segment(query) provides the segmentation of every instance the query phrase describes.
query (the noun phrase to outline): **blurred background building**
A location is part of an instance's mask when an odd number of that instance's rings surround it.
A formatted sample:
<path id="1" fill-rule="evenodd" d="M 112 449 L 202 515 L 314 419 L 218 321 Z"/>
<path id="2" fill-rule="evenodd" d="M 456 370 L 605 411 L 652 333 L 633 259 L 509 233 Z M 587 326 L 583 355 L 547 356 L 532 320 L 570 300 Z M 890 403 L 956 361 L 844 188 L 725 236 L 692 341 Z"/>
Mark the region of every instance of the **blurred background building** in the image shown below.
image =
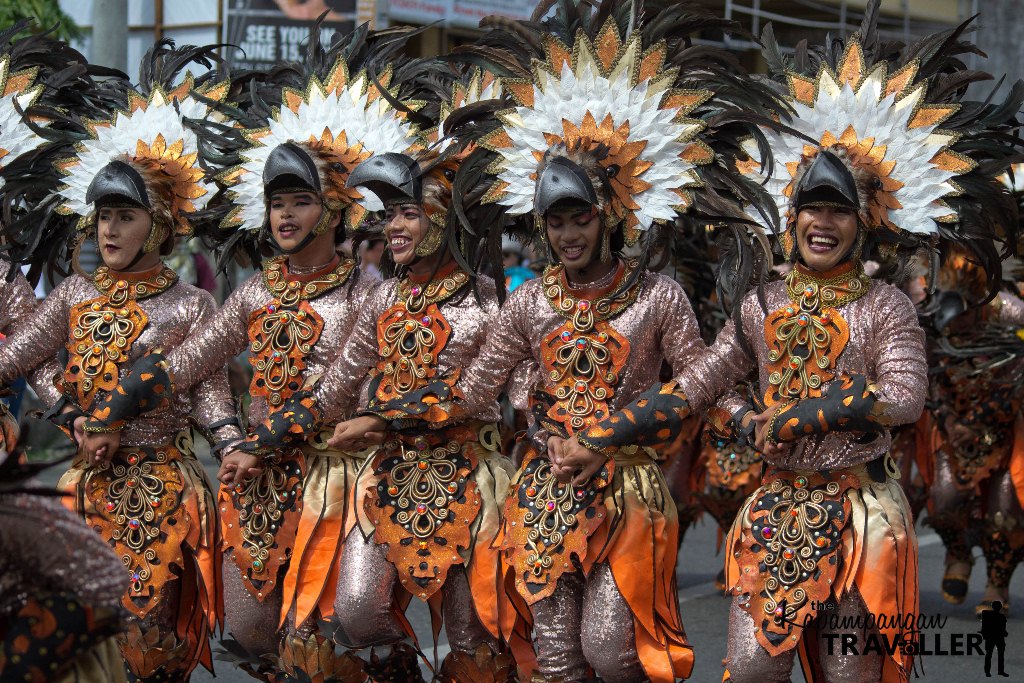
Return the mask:
<path id="1" fill-rule="evenodd" d="M 423 57 L 449 50 L 476 35 L 479 19 L 492 13 L 517 18 L 529 18 L 537 0 L 45 0 L 28 3 L 17 0 L 0 0 L 0 5 L 22 6 L 28 12 L 36 5 L 56 3 L 81 32 L 80 45 L 91 59 L 95 49 L 106 54 L 104 47 L 96 45 L 98 39 L 107 40 L 108 29 L 123 30 L 124 64 L 137 64 L 147 46 L 165 35 L 180 42 L 199 43 L 221 40 L 239 47 L 228 51 L 233 62 L 244 64 L 268 64 L 295 58 L 308 31 L 308 20 L 328 11 L 327 34 L 368 21 L 379 27 L 403 22 L 426 27 L 409 48 Z M 989 68 L 998 73 L 1024 64 L 1024 41 L 1018 40 L 1024 23 L 1023 0 L 883 0 L 881 24 L 884 33 L 892 38 L 906 40 L 955 25 L 978 13 L 979 43 L 986 46 L 992 60 L 1004 68 Z M 738 22 L 756 37 L 770 21 L 781 44 L 793 45 L 805 38 L 814 43 L 829 32 L 845 35 L 857 29 L 867 0 L 693 0 Z M 749 66 L 756 68 L 760 60 L 752 43 L 732 41 L 725 46 L 742 53 Z M 671 0 L 648 0 L 648 5 L 670 4 Z M 701 38 L 721 43 L 721 36 L 708 35 Z M 119 29 L 119 17 L 124 19 L 124 29 Z"/>

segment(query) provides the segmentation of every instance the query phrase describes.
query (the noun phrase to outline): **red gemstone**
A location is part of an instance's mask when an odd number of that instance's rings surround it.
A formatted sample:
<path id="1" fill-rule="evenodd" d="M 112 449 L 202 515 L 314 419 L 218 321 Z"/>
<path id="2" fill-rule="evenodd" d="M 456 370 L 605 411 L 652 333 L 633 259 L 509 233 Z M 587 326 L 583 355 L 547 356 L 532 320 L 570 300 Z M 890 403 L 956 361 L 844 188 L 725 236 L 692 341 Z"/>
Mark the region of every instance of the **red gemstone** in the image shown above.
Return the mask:
<path id="1" fill-rule="evenodd" d="M 532 486 L 527 488 L 526 493 L 529 497 L 532 497 L 536 495 L 536 491 L 535 487 L 532 487 Z"/>
<path id="2" fill-rule="evenodd" d="M 555 504 L 553 501 L 549 501 L 546 505 L 547 510 L 552 512 L 555 508 Z"/>
<path id="3" fill-rule="evenodd" d="M 389 486 L 388 491 L 389 495 L 394 496 L 398 494 L 398 488 L 395 486 Z"/>
<path id="4" fill-rule="evenodd" d="M 580 300 L 578 303 L 578 307 L 581 311 L 585 311 L 589 310 L 590 306 L 590 302 L 586 300 Z"/>
<path id="5" fill-rule="evenodd" d="M 115 511 L 114 510 L 116 506 L 113 502 L 107 502 L 106 505 L 106 510 L 109 512 Z"/>
<path id="6" fill-rule="evenodd" d="M 136 464 L 138 461 L 138 456 L 134 454 L 132 454 L 128 456 L 127 460 L 129 464 Z"/>
<path id="7" fill-rule="evenodd" d="M 761 529 L 761 534 L 764 539 L 771 539 L 773 535 L 773 530 L 769 527 L 766 526 Z"/>
<path id="8" fill-rule="evenodd" d="M 140 523 L 138 519 L 129 519 L 128 525 L 133 529 L 137 529 L 140 525 Z"/>
<path id="9" fill-rule="evenodd" d="M 570 332 L 566 330 L 561 333 L 561 339 L 566 342 L 570 341 L 571 337 L 571 333 Z"/>
<path id="10" fill-rule="evenodd" d="M 417 505 L 416 509 L 418 513 L 422 514 L 426 512 L 426 505 L 421 503 Z"/>

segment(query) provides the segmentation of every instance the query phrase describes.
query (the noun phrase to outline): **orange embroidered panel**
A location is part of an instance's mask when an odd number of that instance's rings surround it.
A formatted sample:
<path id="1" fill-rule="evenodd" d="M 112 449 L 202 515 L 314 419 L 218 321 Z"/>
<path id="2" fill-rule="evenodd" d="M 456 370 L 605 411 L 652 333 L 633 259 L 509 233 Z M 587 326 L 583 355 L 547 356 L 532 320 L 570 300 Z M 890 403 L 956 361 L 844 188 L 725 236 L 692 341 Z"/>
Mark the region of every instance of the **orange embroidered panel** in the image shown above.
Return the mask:
<path id="1" fill-rule="evenodd" d="M 158 449 L 139 447 L 119 449 L 110 462 L 91 469 L 87 480 L 86 493 L 93 511 L 87 520 L 111 545 L 123 563 L 131 581 L 122 600 L 123 606 L 141 620 L 161 603 L 164 585 L 179 579 L 184 567 L 181 549 L 189 534 L 190 525 L 199 521 L 190 519 L 186 509 L 181 505 L 183 484 L 179 470 L 174 463 L 183 457 L 176 448 L 168 446 Z"/>
<path id="2" fill-rule="evenodd" d="M 253 596 L 262 601 L 273 589 L 277 581 L 279 569 L 291 556 L 302 508 L 302 492 L 304 477 L 304 460 L 299 451 L 295 455 L 265 458 L 262 473 L 246 482 L 233 488 L 221 487 L 218 497 L 224 551 L 233 549 L 232 561 L 242 577 L 243 583 Z"/>
<path id="3" fill-rule="evenodd" d="M 69 359 L 63 374 L 64 385 L 74 389 L 80 407 L 87 409 L 91 406 L 98 391 L 110 391 L 118 384 L 119 378 L 118 366 L 128 361 L 131 348 L 148 323 L 148 317 L 134 300 L 128 300 L 121 305 L 114 305 L 105 297 L 98 297 L 74 306 L 70 315 L 71 338 L 66 346 L 69 353 Z"/>
<path id="4" fill-rule="evenodd" d="M 70 338 L 66 346 L 69 356 L 62 378 L 65 388 L 72 388 L 82 409 L 88 409 L 92 404 L 98 391 L 110 391 L 118 384 L 119 376 L 118 366 L 129 360 L 132 347 L 148 323 L 148 317 L 138 304 L 137 300 L 148 298 L 167 290 L 177 282 L 177 274 L 162 263 L 148 270 L 137 274 L 117 273 L 102 265 L 93 275 L 94 284 L 101 295 L 72 307 L 70 317 Z"/>
<path id="5" fill-rule="evenodd" d="M 618 292 L 620 284 L 632 275 L 639 263 L 631 260 L 619 266 L 611 283 L 600 290 L 577 294 L 568 287 L 562 266 L 548 267 L 543 276 L 544 291 L 550 305 L 565 318 L 565 323 L 544 338 L 540 349 L 547 380 L 542 386 L 542 391 L 550 396 L 550 405 L 545 412 L 571 435 L 607 417 L 609 411 L 608 404 L 614 395 L 620 374 L 630 354 L 630 344 L 608 321 L 634 302 L 639 291 L 639 281 L 624 291 Z"/>
<path id="6" fill-rule="evenodd" d="M 435 376 L 438 356 L 445 347 L 451 334 L 451 327 L 436 303 L 425 303 L 414 312 L 404 300 L 391 306 L 377 321 L 377 334 L 380 358 L 376 370 L 383 376 L 375 394 L 379 401 L 394 400 L 424 385 Z"/>
<path id="7" fill-rule="evenodd" d="M 459 552 L 471 544 L 471 527 L 481 508 L 481 499 L 475 483 L 468 479 L 478 464 L 476 433 L 465 427 L 459 427 L 424 436 L 416 437 L 413 448 L 407 448 L 403 440 L 392 441 L 374 456 L 372 467 L 381 480 L 365 499 L 365 509 L 375 528 L 375 542 L 388 545 L 387 558 L 396 568 L 403 587 L 411 594 L 427 601 L 443 585 L 450 567 L 464 562 Z"/>
<path id="8" fill-rule="evenodd" d="M 619 375 L 629 356 L 630 346 L 628 340 L 605 321 L 597 321 L 590 330 L 579 330 L 572 322 L 567 322 L 545 337 L 541 346 L 541 355 L 549 384 L 546 389 L 556 399 L 547 411 L 548 417 L 565 426 L 569 434 L 581 431 L 608 416 L 608 404 L 615 391 Z"/>
<path id="9" fill-rule="evenodd" d="M 852 509 L 845 491 L 859 486 L 858 478 L 847 471 L 801 474 L 772 471 L 766 476 L 762 485 L 753 495 L 749 511 L 750 526 L 744 528 L 731 551 L 735 553 L 740 570 L 737 594 L 750 596 L 748 601 L 739 604 L 754 620 L 757 641 L 774 657 L 798 645 L 805 624 L 811 623 L 819 608 L 833 596 L 833 585 L 841 560 L 839 554 Z"/>
<path id="10" fill-rule="evenodd" d="M 768 315 L 765 320 L 764 333 L 768 349 L 769 386 L 764 396 L 766 406 L 774 406 L 795 399 L 821 396 L 823 385 L 835 377 L 837 360 L 847 346 L 849 339 L 849 325 L 837 309 L 867 293 L 870 282 L 858 262 L 856 269 L 845 266 L 830 273 L 812 274 L 798 266 L 789 273 L 786 282 L 790 303 Z"/>
<path id="11" fill-rule="evenodd" d="M 553 594 L 560 575 L 576 570 L 572 559 L 581 560 L 586 557 L 589 538 L 604 521 L 602 510 L 603 490 L 611 480 L 614 462 L 610 459 L 585 486 L 574 486 L 558 482 L 551 470 L 550 461 L 533 449 L 527 455 L 517 482 L 505 505 L 505 531 L 502 551 L 514 572 L 517 591 L 529 605 Z"/>
<path id="12" fill-rule="evenodd" d="M 324 326 L 323 320 L 307 301 L 301 299 L 295 307 L 286 307 L 276 300 L 262 309 L 251 314 L 249 320 L 248 333 L 250 341 L 250 363 L 255 371 L 249 388 L 252 396 L 264 396 L 272 408 L 280 406 L 289 395 L 302 387 L 304 381 L 303 372 L 306 366 L 304 359 L 319 339 Z"/>

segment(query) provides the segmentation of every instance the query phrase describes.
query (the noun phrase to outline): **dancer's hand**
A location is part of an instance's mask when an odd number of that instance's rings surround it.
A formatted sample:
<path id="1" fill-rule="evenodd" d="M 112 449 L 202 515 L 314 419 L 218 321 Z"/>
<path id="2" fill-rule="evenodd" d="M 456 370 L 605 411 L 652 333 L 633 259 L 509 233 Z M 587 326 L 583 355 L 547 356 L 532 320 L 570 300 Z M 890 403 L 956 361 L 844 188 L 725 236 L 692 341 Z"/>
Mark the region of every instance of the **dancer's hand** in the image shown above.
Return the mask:
<path id="1" fill-rule="evenodd" d="M 261 459 L 255 455 L 236 450 L 232 450 L 223 456 L 220 468 L 217 475 L 217 479 L 227 486 L 233 486 L 242 484 L 261 473 L 263 469 Z"/>
<path id="2" fill-rule="evenodd" d="M 383 419 L 373 415 L 360 416 L 340 423 L 335 427 L 334 435 L 327 442 L 327 446 L 341 450 L 361 450 L 373 445 L 380 445 L 384 439 L 384 434 L 387 424 Z"/>
<path id="3" fill-rule="evenodd" d="M 567 440 L 559 436 L 549 436 L 547 440 L 547 456 L 550 463 L 552 472 L 556 478 L 561 479 L 564 475 L 567 478 L 572 472 L 568 472 L 563 475 L 562 465 L 564 446 Z"/>
<path id="4" fill-rule="evenodd" d="M 83 439 L 80 443 L 80 450 L 85 453 L 89 464 L 97 465 L 109 460 L 120 447 L 121 435 L 119 431 L 109 432 L 86 432 L 83 426 Z"/>
<path id="5" fill-rule="evenodd" d="M 78 416 L 73 422 L 73 426 L 72 431 L 75 442 L 80 446 L 84 443 L 85 437 L 85 433 L 84 426 L 87 418 L 84 416 Z"/>
<path id="6" fill-rule="evenodd" d="M 769 426 L 777 408 L 772 406 L 765 409 L 762 413 L 755 415 L 752 419 L 756 423 L 755 434 L 755 448 L 765 456 L 771 457 L 776 456 L 780 456 L 790 448 L 786 445 L 767 441 L 768 431 Z"/>
<path id="7" fill-rule="evenodd" d="M 601 468 L 607 460 L 605 456 L 581 445 L 576 438 L 572 437 L 562 444 L 562 452 L 560 465 L 555 472 L 557 478 L 564 483 L 570 480 L 573 486 L 581 486 L 591 479 Z"/>

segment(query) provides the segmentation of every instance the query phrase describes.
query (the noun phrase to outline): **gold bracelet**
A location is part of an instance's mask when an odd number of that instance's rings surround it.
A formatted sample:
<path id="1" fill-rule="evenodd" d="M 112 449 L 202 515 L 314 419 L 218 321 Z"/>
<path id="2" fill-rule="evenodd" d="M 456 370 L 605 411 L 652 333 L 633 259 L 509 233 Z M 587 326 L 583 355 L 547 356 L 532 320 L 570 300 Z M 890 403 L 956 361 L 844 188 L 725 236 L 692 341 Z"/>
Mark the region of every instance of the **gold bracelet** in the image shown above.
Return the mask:
<path id="1" fill-rule="evenodd" d="M 575 436 L 578 443 L 589 450 L 605 457 L 606 460 L 610 458 L 617 448 L 613 446 L 603 447 L 593 444 L 586 440 L 583 436 L 576 434 Z"/>
<path id="2" fill-rule="evenodd" d="M 115 433 L 123 431 L 127 425 L 120 427 L 92 426 L 87 425 L 83 425 L 83 430 L 92 433 Z"/>
<path id="3" fill-rule="evenodd" d="M 776 421 L 783 411 L 784 409 L 797 402 L 797 399 L 789 399 L 774 413 L 768 424 L 765 435 L 765 441 L 766 445 L 770 441 L 774 444 L 781 443 L 773 438 L 772 435 Z"/>

